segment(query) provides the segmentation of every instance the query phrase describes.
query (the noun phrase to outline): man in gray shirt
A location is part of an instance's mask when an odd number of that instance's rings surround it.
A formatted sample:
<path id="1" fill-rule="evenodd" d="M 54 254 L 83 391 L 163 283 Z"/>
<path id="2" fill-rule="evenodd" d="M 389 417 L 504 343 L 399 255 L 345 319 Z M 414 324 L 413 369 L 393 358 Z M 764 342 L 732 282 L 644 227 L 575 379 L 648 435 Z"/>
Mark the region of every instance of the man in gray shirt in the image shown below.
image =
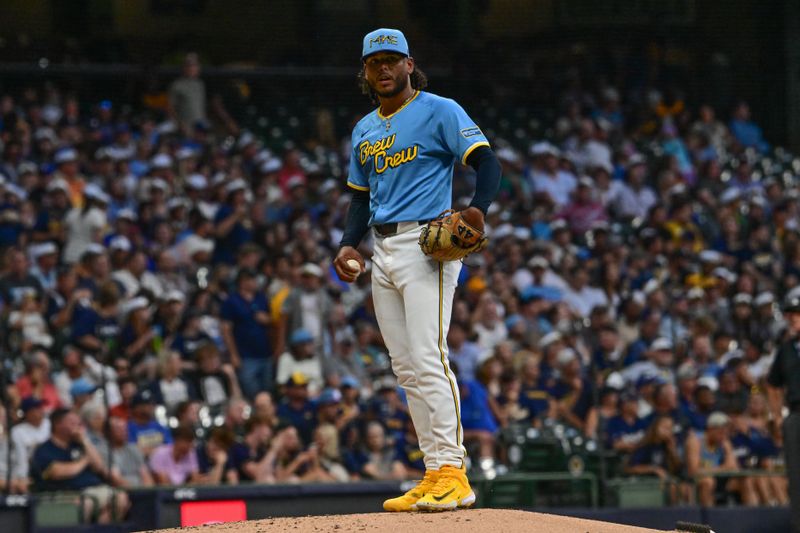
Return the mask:
<path id="1" fill-rule="evenodd" d="M 112 457 L 111 470 L 115 486 L 126 488 L 148 487 L 154 484 L 153 478 L 140 451 L 135 444 L 128 442 L 128 428 L 125 420 L 118 417 L 111 417 L 109 421 L 108 434 L 108 440 L 101 443 L 97 448 L 102 460 L 107 463 L 109 459 L 107 446 L 111 445 Z"/>
<path id="2" fill-rule="evenodd" d="M 169 89 L 169 108 L 172 118 L 177 121 L 184 132 L 191 131 L 195 124 L 206 121 L 206 91 L 204 82 L 200 78 L 201 67 L 197 53 L 188 53 L 184 61 L 183 68 L 183 75 L 172 83 Z"/>

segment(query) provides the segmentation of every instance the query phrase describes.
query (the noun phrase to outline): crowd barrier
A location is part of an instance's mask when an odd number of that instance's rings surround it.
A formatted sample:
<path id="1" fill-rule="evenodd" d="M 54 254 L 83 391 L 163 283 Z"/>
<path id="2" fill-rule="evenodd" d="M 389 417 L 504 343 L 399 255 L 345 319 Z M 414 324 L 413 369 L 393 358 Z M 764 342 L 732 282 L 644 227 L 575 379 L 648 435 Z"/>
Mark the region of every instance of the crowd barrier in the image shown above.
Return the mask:
<path id="1" fill-rule="evenodd" d="M 209 521 L 252 519 L 275 517 L 379 512 L 384 499 L 408 488 L 408 483 L 394 482 L 361 482 L 345 484 L 252 485 L 209 487 L 188 487 L 141 489 L 128 492 L 133 506 L 126 522 L 106 526 L 82 525 L 77 518 L 50 496 L 8 496 L 0 499 L 0 530 L 34 533 L 76 533 L 81 532 L 120 533 L 199 524 Z M 476 479 L 474 484 L 478 497 L 477 506 L 521 509 L 559 514 L 667 530 L 674 529 L 676 521 L 683 521 L 710 524 L 717 532 L 734 533 L 742 532 L 783 533 L 789 530 L 789 511 L 785 508 L 755 508 L 733 507 L 715 508 L 658 506 L 634 508 L 597 507 L 598 496 L 596 478 L 588 473 L 574 478 L 565 473 L 504 475 L 495 479 Z"/>

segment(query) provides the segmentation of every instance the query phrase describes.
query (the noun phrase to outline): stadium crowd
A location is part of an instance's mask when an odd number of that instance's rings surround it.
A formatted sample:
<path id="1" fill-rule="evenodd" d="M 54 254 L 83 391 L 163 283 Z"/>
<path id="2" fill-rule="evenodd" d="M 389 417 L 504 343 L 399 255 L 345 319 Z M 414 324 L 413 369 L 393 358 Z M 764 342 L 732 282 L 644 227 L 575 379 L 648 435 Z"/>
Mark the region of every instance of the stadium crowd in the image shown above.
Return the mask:
<path id="1" fill-rule="evenodd" d="M 96 514 L 125 511 L 124 488 L 157 485 L 258 483 L 415 478 L 425 467 L 371 307 L 369 269 L 352 286 L 340 282 L 331 268 L 349 200 L 343 178 L 353 147 L 334 133 L 330 111 L 319 111 L 312 135 L 270 151 L 219 104 L 209 105 L 197 57 L 188 56 L 182 76 L 164 92 L 149 93 L 131 109 L 109 100 L 92 103 L 48 85 L 0 96 L 0 224 L 4 423 L 0 446 L 0 481 L 9 491 L 86 490 L 100 503 Z M 767 143 L 743 101 L 724 122 L 708 104 L 694 108 L 673 90 L 623 94 L 613 86 L 585 89 L 577 85 L 563 93 L 558 116 L 543 139 L 524 147 L 495 136 L 491 141 L 504 169 L 500 193 L 487 216 L 490 248 L 464 262 L 447 342 L 460 385 L 462 422 L 473 465 L 507 460 L 497 438 L 509 426 L 544 428 L 564 423 L 624 456 L 624 473 L 696 482 L 699 502 L 708 506 L 732 496 L 746 505 L 787 503 L 783 477 L 717 477 L 715 472 L 781 468 L 780 445 L 769 431 L 763 385 L 783 327 L 778 302 L 800 285 L 800 231 L 798 211 L 800 161 Z M 454 206 L 465 206 L 472 192 L 470 169 L 456 168 Z M 681 490 L 675 501 L 692 501 L 695 491 Z"/>

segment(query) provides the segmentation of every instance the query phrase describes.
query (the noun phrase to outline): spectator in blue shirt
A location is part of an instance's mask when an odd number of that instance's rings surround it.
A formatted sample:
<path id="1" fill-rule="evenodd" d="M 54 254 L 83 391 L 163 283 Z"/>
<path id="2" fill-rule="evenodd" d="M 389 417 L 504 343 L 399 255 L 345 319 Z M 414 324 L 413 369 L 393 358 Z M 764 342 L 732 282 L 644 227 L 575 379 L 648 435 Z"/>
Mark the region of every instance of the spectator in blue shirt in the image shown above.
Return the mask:
<path id="1" fill-rule="evenodd" d="M 557 361 L 560 377 L 553 388 L 551 392 L 557 403 L 557 414 L 563 421 L 581 431 L 588 437 L 594 436 L 597 426 L 597 411 L 593 404 L 592 383 L 582 374 L 581 365 L 576 352 L 570 348 L 565 348 L 557 355 Z"/>
<path id="2" fill-rule="evenodd" d="M 236 253 L 241 246 L 252 239 L 252 224 L 249 218 L 250 214 L 245 194 L 247 183 L 241 179 L 236 179 L 224 186 L 227 200 L 225 204 L 220 207 L 214 218 L 216 242 L 213 254 L 213 263 L 235 264 Z"/>
<path id="3" fill-rule="evenodd" d="M 637 395 L 630 393 L 626 393 L 621 396 L 620 400 L 620 414 L 610 419 L 607 426 L 608 443 L 608 447 L 616 451 L 624 453 L 628 453 L 632 451 L 638 446 L 644 435 L 647 425 L 638 415 L 638 409 L 639 405 Z"/>
<path id="4" fill-rule="evenodd" d="M 231 484 L 238 484 L 238 477 L 230 455 L 235 439 L 234 433 L 223 427 L 214 427 L 210 431 L 205 441 L 197 446 L 196 450 L 199 472 L 197 482 L 210 485 Z"/>
<path id="5" fill-rule="evenodd" d="M 732 119 L 729 125 L 731 133 L 738 143 L 743 147 L 752 147 L 763 153 L 769 151 L 770 145 L 765 141 L 761 128 L 752 121 L 749 105 L 743 101 L 738 103 L 733 113 Z"/>
<path id="6" fill-rule="evenodd" d="M 221 311 L 223 339 L 233 365 L 238 370 L 239 382 L 246 397 L 253 398 L 258 392 L 273 389 L 273 360 L 268 328 L 271 322 L 268 303 L 264 294 L 259 289 L 255 272 L 245 269 L 238 272 L 236 279 L 236 289 L 223 303 Z"/>
<path id="7" fill-rule="evenodd" d="M 120 332 L 120 326 L 117 318 L 118 314 L 119 291 L 116 284 L 108 282 L 101 286 L 96 297 L 95 305 L 87 307 L 83 306 L 76 307 L 73 313 L 72 322 L 71 339 L 74 344 L 85 351 L 102 356 L 114 355 Z"/>
<path id="8" fill-rule="evenodd" d="M 647 475 L 655 475 L 665 481 L 679 472 L 682 464 L 673 428 L 674 421 L 668 416 L 658 416 L 649 427 L 643 439 L 634 449 L 632 454 L 628 458 L 624 470 L 626 474 Z"/>
<path id="9" fill-rule="evenodd" d="M 375 391 L 371 404 L 369 405 L 368 416 L 370 420 L 379 420 L 388 433 L 390 438 L 399 438 L 403 431 L 407 420 L 409 417 L 406 404 L 400 394 L 401 389 L 398 388 L 396 380 L 393 376 L 386 376 L 377 382 L 373 387 Z"/>
<path id="10" fill-rule="evenodd" d="M 278 445 L 277 436 L 273 438 L 273 431 L 268 419 L 257 414 L 247 420 L 244 427 L 245 434 L 242 440 L 233 444 L 230 450 L 230 461 L 232 467 L 235 471 L 239 482 L 256 482 L 263 483 L 275 481 L 274 462 Z"/>
<path id="11" fill-rule="evenodd" d="M 108 471 L 100 455 L 88 437 L 77 414 L 67 409 L 58 409 L 50 416 L 52 431 L 51 438 L 37 448 L 31 460 L 31 472 L 36 489 L 42 491 L 80 491 L 83 496 L 84 512 L 88 522 L 94 519 L 99 523 L 109 523 L 114 517 L 121 518 L 128 512 L 129 500 L 124 492 L 116 491 L 104 483 L 104 479 L 113 479 L 115 475 Z"/>
<path id="12" fill-rule="evenodd" d="M 555 418 L 555 403 L 548 390 L 541 386 L 540 358 L 535 355 L 530 355 L 523 362 L 521 370 L 521 387 L 519 401 L 520 405 L 528 409 L 531 422 L 533 426 L 539 427 L 544 419 Z"/>
<path id="13" fill-rule="evenodd" d="M 202 314 L 197 310 L 190 309 L 183 318 L 179 331 L 174 337 L 171 344 L 171 348 L 179 353 L 183 361 L 182 368 L 192 368 L 195 366 L 193 360 L 195 351 L 201 346 L 212 341 L 211 337 L 201 328 L 201 322 Z"/>
<path id="14" fill-rule="evenodd" d="M 716 394 L 709 386 L 705 385 L 698 385 L 694 391 L 694 408 L 683 408 L 683 414 L 689 421 L 692 428 L 699 431 L 703 431 L 706 426 L 708 416 L 715 410 L 716 404 Z"/>
<path id="15" fill-rule="evenodd" d="M 129 442 L 136 444 L 144 456 L 148 457 L 155 448 L 163 444 L 172 443 L 172 436 L 169 430 L 157 422 L 154 417 L 155 401 L 152 390 L 146 389 L 138 392 L 133 398 L 131 404 L 131 416 L 128 422 L 128 434 Z"/>
<path id="16" fill-rule="evenodd" d="M 277 414 L 280 421 L 295 427 L 303 443 L 310 443 L 317 423 L 317 413 L 314 405 L 308 398 L 307 379 L 301 372 L 295 372 L 284 385 L 284 397 L 279 404 Z"/>
<path id="17" fill-rule="evenodd" d="M 489 403 L 489 394 L 483 384 L 477 380 L 458 381 L 460 395 L 461 419 L 464 435 L 464 442 L 474 441 L 480 445 L 480 458 L 494 458 L 495 436 L 499 428 Z M 450 362 L 454 373 L 458 374 L 457 364 Z"/>
<path id="18" fill-rule="evenodd" d="M 395 440 L 395 460 L 400 462 L 405 467 L 406 473 L 406 478 L 417 479 L 421 479 L 425 474 L 424 454 L 419 447 L 419 443 L 415 428 L 409 417 L 405 425 L 405 429 L 400 438 Z"/>

